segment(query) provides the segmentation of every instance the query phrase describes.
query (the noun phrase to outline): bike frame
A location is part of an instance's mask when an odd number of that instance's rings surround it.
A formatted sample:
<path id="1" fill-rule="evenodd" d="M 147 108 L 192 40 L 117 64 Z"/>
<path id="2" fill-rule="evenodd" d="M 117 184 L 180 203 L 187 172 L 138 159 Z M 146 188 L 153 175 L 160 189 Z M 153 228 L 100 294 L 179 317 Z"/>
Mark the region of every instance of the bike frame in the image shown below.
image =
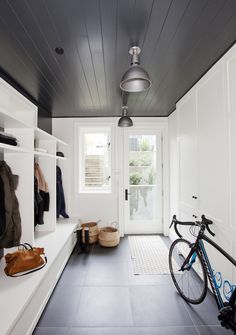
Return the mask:
<path id="1" fill-rule="evenodd" d="M 196 255 L 195 257 L 194 252 L 195 254 L 197 250 L 198 251 L 202 257 L 205 267 L 207 271 L 207 275 L 218 307 L 220 309 L 224 307 L 224 303 L 219 289 L 215 284 L 213 270 L 206 252 L 204 245 L 203 240 L 210 244 L 211 245 L 216 249 L 235 266 L 236 266 L 236 260 L 234 259 L 225 251 L 218 245 L 204 234 L 204 229 L 203 231 L 201 230 L 196 240 L 193 244 L 190 252 L 183 265 L 182 264 L 182 268 L 188 264 L 191 264 L 192 259 L 191 259 L 193 256 L 195 262 Z M 231 296 L 229 302 L 229 304 L 232 308 L 235 304 L 236 298 L 236 288 L 235 288 Z"/>

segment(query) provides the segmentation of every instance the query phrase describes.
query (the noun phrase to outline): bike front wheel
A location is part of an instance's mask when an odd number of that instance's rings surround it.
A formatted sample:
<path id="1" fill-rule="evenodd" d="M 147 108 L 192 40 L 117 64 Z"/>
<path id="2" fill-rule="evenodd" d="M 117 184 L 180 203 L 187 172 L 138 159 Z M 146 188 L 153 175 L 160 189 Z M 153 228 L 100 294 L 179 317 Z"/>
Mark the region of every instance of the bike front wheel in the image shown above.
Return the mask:
<path id="1" fill-rule="evenodd" d="M 188 256 L 190 252 L 191 248 L 191 243 L 184 239 L 176 239 L 172 244 L 170 248 L 169 255 L 169 267 L 173 282 L 178 291 L 182 298 L 188 302 L 193 304 L 197 304 L 201 303 L 204 299 L 206 295 L 207 291 L 207 276 L 203 261 L 198 251 L 197 251 L 191 256 L 190 260 L 186 266 L 182 270 L 181 268 L 184 262 Z"/>

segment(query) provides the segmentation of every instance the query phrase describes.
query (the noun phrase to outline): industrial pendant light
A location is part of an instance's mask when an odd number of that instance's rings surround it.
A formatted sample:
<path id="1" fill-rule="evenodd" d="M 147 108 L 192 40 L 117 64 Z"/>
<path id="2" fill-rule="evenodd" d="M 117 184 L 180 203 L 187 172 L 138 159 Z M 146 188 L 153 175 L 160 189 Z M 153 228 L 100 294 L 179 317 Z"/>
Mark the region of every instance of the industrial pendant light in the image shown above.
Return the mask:
<path id="1" fill-rule="evenodd" d="M 148 74 L 142 67 L 140 67 L 139 55 L 142 49 L 137 46 L 134 46 L 130 48 L 129 53 L 132 55 L 131 60 L 131 67 L 126 71 L 121 80 L 120 87 L 123 91 L 130 92 L 140 92 L 148 89 L 151 85 L 152 84 Z"/>
<path id="2" fill-rule="evenodd" d="M 127 115 L 127 111 L 128 107 L 126 106 L 122 106 L 122 117 L 119 119 L 118 124 L 119 127 L 129 127 L 133 126 L 133 123 L 130 117 L 128 116 Z"/>

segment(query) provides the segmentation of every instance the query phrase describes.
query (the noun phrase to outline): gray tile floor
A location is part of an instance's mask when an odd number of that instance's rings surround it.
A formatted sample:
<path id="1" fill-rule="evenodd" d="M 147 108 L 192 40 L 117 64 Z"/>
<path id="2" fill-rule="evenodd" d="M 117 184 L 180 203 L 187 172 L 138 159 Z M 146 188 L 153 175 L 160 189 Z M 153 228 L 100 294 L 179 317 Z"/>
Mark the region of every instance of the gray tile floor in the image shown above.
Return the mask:
<path id="1" fill-rule="evenodd" d="M 213 299 L 210 295 L 203 303 L 197 306 L 189 305 L 183 301 L 176 291 L 169 275 L 133 275 L 128 240 L 127 238 L 123 238 L 118 248 L 108 249 L 95 245 L 91 250 L 90 254 L 77 255 L 76 250 L 72 255 L 57 285 L 35 330 L 34 335 L 129 335 L 232 335 L 232 332 L 221 327 L 217 319 L 217 310 Z"/>

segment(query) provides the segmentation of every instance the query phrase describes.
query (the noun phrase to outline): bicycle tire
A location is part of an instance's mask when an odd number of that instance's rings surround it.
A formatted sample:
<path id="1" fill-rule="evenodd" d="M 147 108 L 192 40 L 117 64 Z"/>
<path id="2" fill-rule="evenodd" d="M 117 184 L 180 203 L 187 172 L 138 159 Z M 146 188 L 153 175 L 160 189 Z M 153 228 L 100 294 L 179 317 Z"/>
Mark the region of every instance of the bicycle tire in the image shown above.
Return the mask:
<path id="1" fill-rule="evenodd" d="M 181 266 L 188 255 L 190 251 L 191 247 L 191 243 L 186 240 L 181 238 L 174 241 L 171 246 L 169 252 L 169 267 L 172 279 L 175 286 L 177 290 L 183 299 L 188 302 L 192 304 L 199 304 L 203 301 L 206 296 L 208 283 L 207 282 L 207 275 L 205 267 L 200 253 L 196 250 L 196 259 L 192 266 L 187 270 L 180 271 Z M 185 280 L 187 282 L 184 284 Z"/>

